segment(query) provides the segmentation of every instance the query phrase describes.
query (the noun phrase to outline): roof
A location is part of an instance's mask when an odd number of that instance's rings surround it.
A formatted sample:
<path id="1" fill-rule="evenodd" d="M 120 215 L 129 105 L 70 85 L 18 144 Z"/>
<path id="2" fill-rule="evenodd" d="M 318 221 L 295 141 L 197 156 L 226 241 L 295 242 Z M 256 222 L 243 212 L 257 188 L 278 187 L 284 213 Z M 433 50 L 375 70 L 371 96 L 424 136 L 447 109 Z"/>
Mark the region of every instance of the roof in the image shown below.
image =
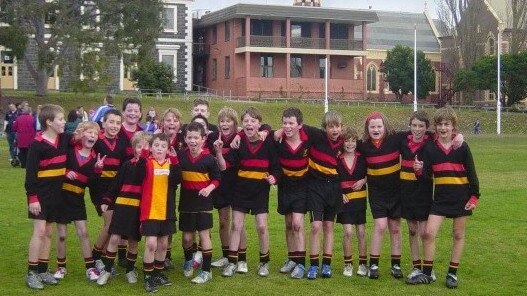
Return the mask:
<path id="1" fill-rule="evenodd" d="M 317 21 L 328 20 L 334 23 L 344 23 L 360 25 L 364 22 L 371 23 L 378 21 L 376 13 L 370 10 L 354 10 L 337 8 L 326 8 L 302 6 L 284 5 L 272 5 L 250 4 L 240 3 L 206 14 L 200 18 L 196 25 L 199 26 L 208 26 L 236 18 L 244 18 L 249 15 L 253 18 L 275 20 L 284 20 L 289 17 L 294 21 Z"/>
<path id="2" fill-rule="evenodd" d="M 511 6 L 512 0 L 486 0 L 486 1 L 490 7 L 499 19 L 500 20 L 505 24 L 505 28 L 511 28 L 512 26 L 512 13 Z M 525 4 L 521 4 L 519 5 L 523 5 Z"/>
<path id="3" fill-rule="evenodd" d="M 424 13 L 392 12 L 393 11 L 375 11 L 379 19 L 378 22 L 367 25 L 367 49 L 388 50 L 399 44 L 414 48 L 414 24 L 416 25 L 417 31 L 417 49 L 426 52 L 440 52 L 440 44 L 429 21 Z M 361 27 L 355 29 L 355 34 L 356 38 L 362 38 Z"/>

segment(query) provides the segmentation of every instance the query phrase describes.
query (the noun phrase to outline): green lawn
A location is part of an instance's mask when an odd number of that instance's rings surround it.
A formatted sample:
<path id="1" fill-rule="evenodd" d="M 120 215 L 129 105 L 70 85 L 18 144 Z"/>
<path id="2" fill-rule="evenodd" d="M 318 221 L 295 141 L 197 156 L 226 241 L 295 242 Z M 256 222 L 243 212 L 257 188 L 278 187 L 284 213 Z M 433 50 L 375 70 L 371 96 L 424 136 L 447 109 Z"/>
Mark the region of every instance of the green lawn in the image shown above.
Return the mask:
<path id="1" fill-rule="evenodd" d="M 255 275 L 258 256 L 257 240 L 254 228 L 254 219 L 249 216 L 247 220 L 249 238 L 248 259 L 250 272 L 246 275 L 237 275 L 233 278 L 222 278 L 218 270 L 213 270 L 213 281 L 203 286 L 192 285 L 189 280 L 183 277 L 181 267 L 183 260 L 179 232 L 175 237 L 173 255 L 179 267 L 168 274 L 175 284 L 170 287 L 161 288 L 157 295 L 196 295 L 209 294 L 248 295 L 319 295 L 323 293 L 335 294 L 412 295 L 522 295 L 527 287 L 523 275 L 527 268 L 527 218 L 525 218 L 527 181 L 525 171 L 527 164 L 527 136 L 525 130 L 527 116 L 519 114 L 505 114 L 503 128 L 507 135 L 497 136 L 489 134 L 496 129 L 493 121 L 495 114 L 473 111 L 462 111 L 462 129 L 474 155 L 481 186 L 481 201 L 467 225 L 466 247 L 459 271 L 460 287 L 452 292 L 444 286 L 444 276 L 448 266 L 451 242 L 451 220 L 446 222 L 439 235 L 435 265 L 438 282 L 427 286 L 408 286 L 389 275 L 389 243 L 386 235 L 382 254 L 380 279 L 376 281 L 358 277 L 346 278 L 342 276 L 341 228 L 337 224 L 333 265 L 334 275 L 331 279 L 303 280 L 293 280 L 277 272 L 286 257 L 283 218 L 276 213 L 276 189 L 272 191 L 269 220 L 271 247 L 271 275 L 264 279 Z M 9 166 L 5 139 L 0 139 L 0 188 L 2 203 L 0 210 L 0 231 L 5 237 L 1 245 L 0 274 L 4 275 L 2 286 L 2 295 L 25 295 L 32 292 L 25 287 L 24 280 L 27 258 L 27 246 L 31 233 L 32 225 L 26 214 L 26 200 L 23 188 L 24 170 Z M 57 287 L 48 287 L 38 295 L 104 295 L 143 294 L 141 284 L 128 285 L 122 275 L 115 278 L 106 286 L 100 287 L 86 281 L 84 275 L 84 267 L 74 230 L 70 226 L 68 244 L 68 275 Z M 343 112 L 347 121 L 361 131 L 362 120 L 373 107 L 352 107 L 338 106 L 337 110 Z M 277 126 L 282 108 L 292 104 L 281 103 L 267 104 L 255 103 L 272 125 Z M 404 128 L 410 107 L 381 107 L 398 128 Z M 161 110 L 168 106 L 177 106 L 188 119 L 190 102 L 181 100 L 173 101 L 158 101 L 146 98 L 144 106 L 155 105 Z M 301 104 L 307 124 L 318 125 L 322 110 L 320 106 Z M 79 104 L 96 106 L 100 98 L 94 96 L 79 103 L 60 98 L 41 99 L 37 102 L 62 102 L 70 108 Z M 410 264 L 406 225 L 403 221 L 403 271 L 409 272 Z M 88 207 L 90 235 L 93 240 L 101 222 L 92 207 Z M 473 118 L 481 118 L 485 134 L 478 136 L 470 136 L 470 124 Z M 239 111 L 248 104 L 214 101 L 211 108 L 215 113 L 223 105 L 233 105 Z M 221 253 L 217 231 L 213 228 L 214 259 Z M 55 269 L 55 253 L 52 249 L 50 267 Z M 370 214 L 368 216 L 368 230 L 372 226 Z M 141 268 L 141 255 L 136 266 Z M 29 104 L 37 104 L 34 99 Z"/>

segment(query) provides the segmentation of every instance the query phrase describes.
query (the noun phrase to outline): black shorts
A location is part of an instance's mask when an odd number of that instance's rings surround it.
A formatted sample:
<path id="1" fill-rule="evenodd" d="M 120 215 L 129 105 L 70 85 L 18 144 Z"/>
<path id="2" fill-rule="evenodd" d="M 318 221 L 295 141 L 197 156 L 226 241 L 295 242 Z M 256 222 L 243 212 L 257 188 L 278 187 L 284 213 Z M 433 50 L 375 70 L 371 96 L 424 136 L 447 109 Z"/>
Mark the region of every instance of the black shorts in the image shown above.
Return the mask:
<path id="1" fill-rule="evenodd" d="M 417 182 L 401 181 L 401 214 L 404 219 L 416 221 L 426 221 L 429 215 L 433 199 L 433 188 L 432 182 Z"/>
<path id="2" fill-rule="evenodd" d="M 337 214 L 337 222 L 341 224 L 349 224 L 358 225 L 366 223 L 366 215 L 367 203 L 366 198 L 361 198 L 357 199 L 351 199 L 348 203 L 344 204 L 341 212 Z"/>
<path id="3" fill-rule="evenodd" d="M 102 178 L 96 178 L 90 181 L 89 188 L 90 198 L 93 205 L 98 215 L 98 216 L 102 216 L 102 212 L 101 208 L 103 196 L 107 191 L 111 184 L 114 179 Z M 113 210 L 113 205 L 109 205 L 108 210 Z"/>
<path id="4" fill-rule="evenodd" d="M 221 181 L 218 189 L 213 191 L 213 204 L 215 209 L 220 209 L 231 206 L 234 195 L 235 190 L 236 178 L 236 173 L 229 172 L 222 175 Z"/>
<path id="5" fill-rule="evenodd" d="M 65 217 L 68 221 L 78 221 L 87 220 L 86 207 L 83 196 L 82 198 L 76 195 L 74 195 L 63 192 L 64 204 L 62 212 Z"/>
<path id="6" fill-rule="evenodd" d="M 244 195 L 238 193 L 232 201 L 231 209 L 237 211 L 250 214 L 255 215 L 263 213 L 268 213 L 269 203 L 269 189 L 260 192 L 252 196 Z"/>
<path id="7" fill-rule="evenodd" d="M 384 191 L 369 187 L 368 198 L 372 215 L 374 219 L 382 218 L 397 219 L 401 218 L 401 206 L 400 193 L 386 190 Z"/>
<path id="8" fill-rule="evenodd" d="M 468 195 L 464 198 L 461 198 L 457 195 L 451 195 L 453 196 L 444 197 L 440 196 L 440 197 L 436 196 L 433 202 L 431 207 L 430 214 L 447 217 L 448 218 L 455 218 L 472 215 L 472 211 L 468 211 L 464 209 L 464 208 L 470 197 Z"/>
<path id="9" fill-rule="evenodd" d="M 113 210 L 112 219 L 108 230 L 109 234 L 114 234 L 129 238 L 136 241 L 141 241 L 140 224 L 139 217 L 140 211 L 139 207 L 128 206 L 122 205 L 116 205 Z"/>
<path id="10" fill-rule="evenodd" d="M 51 203 L 44 201 L 40 201 L 40 205 L 41 209 L 40 213 L 38 215 L 34 215 L 28 210 L 28 218 L 36 220 L 44 220 L 49 223 L 57 223 L 66 224 L 67 222 L 62 214 L 62 210 L 63 206 L 59 203 Z"/>
<path id="11" fill-rule="evenodd" d="M 192 232 L 205 230 L 213 228 L 213 217 L 212 213 L 207 212 L 203 212 L 191 213 L 181 212 L 179 215 L 179 230 L 185 232 Z"/>
<path id="12" fill-rule="evenodd" d="M 337 213 L 341 211 L 343 202 L 342 201 L 342 192 L 338 181 L 332 181 L 310 178 L 308 182 L 307 208 L 311 213 L 311 221 L 334 221 Z"/>
<path id="13" fill-rule="evenodd" d="M 285 215 L 293 213 L 298 213 L 305 214 L 307 210 L 307 196 L 308 192 L 307 189 L 306 182 L 302 180 L 297 181 L 283 181 L 278 184 L 278 214 Z"/>
<path id="14" fill-rule="evenodd" d="M 175 220 L 147 220 L 140 223 L 140 231 L 142 236 L 153 236 L 158 237 L 167 236 L 172 234 L 176 232 Z"/>

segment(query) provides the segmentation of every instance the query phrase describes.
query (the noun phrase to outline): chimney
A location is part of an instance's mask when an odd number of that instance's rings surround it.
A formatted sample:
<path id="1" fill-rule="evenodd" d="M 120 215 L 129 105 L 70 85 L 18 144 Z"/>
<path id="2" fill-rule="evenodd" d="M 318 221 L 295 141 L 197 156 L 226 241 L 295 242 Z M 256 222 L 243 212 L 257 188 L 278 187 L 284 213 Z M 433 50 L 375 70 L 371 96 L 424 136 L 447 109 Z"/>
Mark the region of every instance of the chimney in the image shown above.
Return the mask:
<path id="1" fill-rule="evenodd" d="M 321 5 L 321 0 L 294 0 L 293 6 L 303 6 L 320 7 Z"/>

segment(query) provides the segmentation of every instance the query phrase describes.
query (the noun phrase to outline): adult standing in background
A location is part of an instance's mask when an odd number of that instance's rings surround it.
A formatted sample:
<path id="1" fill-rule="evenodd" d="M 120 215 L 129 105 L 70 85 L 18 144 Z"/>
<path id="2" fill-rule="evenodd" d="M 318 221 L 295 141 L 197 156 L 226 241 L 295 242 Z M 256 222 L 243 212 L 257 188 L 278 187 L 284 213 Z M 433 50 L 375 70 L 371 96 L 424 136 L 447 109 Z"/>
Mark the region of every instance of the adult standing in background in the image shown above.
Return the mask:
<path id="1" fill-rule="evenodd" d="M 106 95 L 103 102 L 103 105 L 98 108 L 92 118 L 92 120 L 100 125 L 102 124 L 102 118 L 103 120 L 104 115 L 109 109 L 113 109 L 115 108 L 113 104 L 114 100 L 112 96 L 110 95 Z"/>
<path id="2" fill-rule="evenodd" d="M 78 115 L 81 120 L 81 122 L 84 122 L 89 120 L 89 117 L 86 111 L 85 111 L 83 106 L 78 106 L 77 109 Z"/>
<path id="3" fill-rule="evenodd" d="M 38 118 L 39 115 L 42 107 L 42 105 L 37 105 L 37 109 L 33 116 L 35 122 L 35 126 L 36 132 L 42 131 L 41 130 L 41 126 L 39 121 Z"/>
<path id="4" fill-rule="evenodd" d="M 12 127 L 12 129 L 16 134 L 16 144 L 18 148 L 19 152 L 18 154 L 20 162 L 21 168 L 26 168 L 26 163 L 27 155 L 29 147 L 36 135 L 35 124 L 33 116 L 31 113 L 30 109 L 26 104 L 20 109 L 21 113 L 17 118 Z"/>
<path id="5" fill-rule="evenodd" d="M 17 152 L 16 153 L 15 137 L 16 133 L 12 129 L 13 124 L 15 121 L 18 115 L 18 111 L 16 105 L 13 103 L 9 103 L 8 108 L 9 109 L 6 113 L 4 123 L 4 132 L 6 135 L 7 141 L 8 141 L 10 157 L 10 161 L 16 158 Z"/>

